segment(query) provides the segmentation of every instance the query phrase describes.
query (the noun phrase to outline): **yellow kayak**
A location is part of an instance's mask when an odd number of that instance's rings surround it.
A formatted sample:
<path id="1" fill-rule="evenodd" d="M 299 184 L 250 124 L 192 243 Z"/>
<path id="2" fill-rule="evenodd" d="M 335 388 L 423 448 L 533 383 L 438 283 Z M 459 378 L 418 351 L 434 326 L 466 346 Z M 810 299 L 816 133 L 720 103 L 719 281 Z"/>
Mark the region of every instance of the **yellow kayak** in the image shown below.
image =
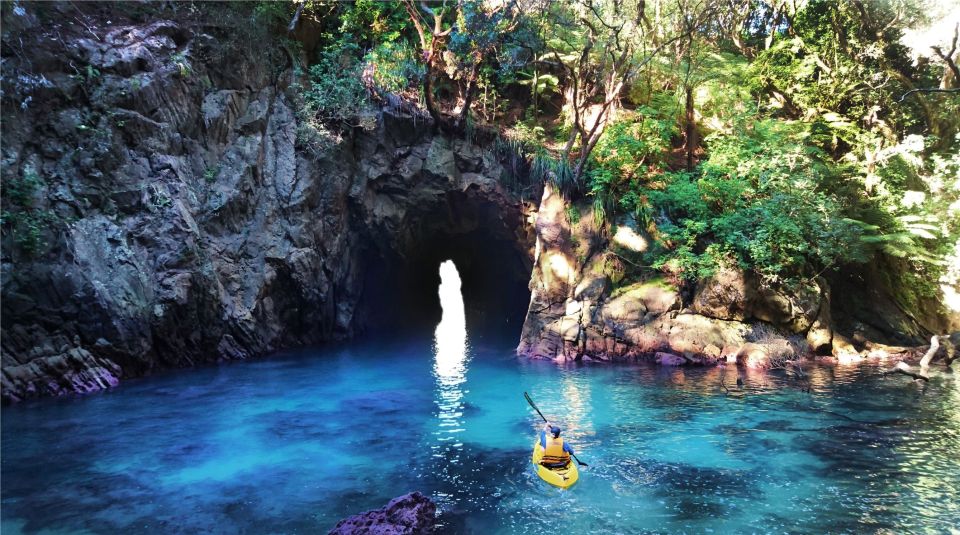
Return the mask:
<path id="1" fill-rule="evenodd" d="M 579 475 L 576 463 L 571 459 L 566 466 L 555 468 L 548 468 L 539 464 L 544 454 L 544 450 L 541 446 L 538 438 L 534 444 L 532 460 L 537 472 L 538 476 L 549 484 L 562 488 L 569 488 L 577 482 Z"/>

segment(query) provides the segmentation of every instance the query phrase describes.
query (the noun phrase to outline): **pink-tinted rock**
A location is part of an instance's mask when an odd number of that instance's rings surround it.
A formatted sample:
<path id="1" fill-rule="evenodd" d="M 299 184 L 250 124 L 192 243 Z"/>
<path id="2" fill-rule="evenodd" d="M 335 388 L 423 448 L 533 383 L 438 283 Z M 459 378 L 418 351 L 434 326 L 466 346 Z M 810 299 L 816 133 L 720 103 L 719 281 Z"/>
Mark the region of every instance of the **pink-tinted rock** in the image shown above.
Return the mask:
<path id="1" fill-rule="evenodd" d="M 737 363 L 753 369 L 764 369 L 770 367 L 770 357 L 768 351 L 763 346 L 752 343 L 747 343 L 741 347 L 737 355 Z"/>
<path id="2" fill-rule="evenodd" d="M 663 352 L 657 352 L 655 355 L 655 360 L 658 364 L 666 366 L 681 366 L 687 363 L 687 360 L 683 357 L 675 354 Z"/>

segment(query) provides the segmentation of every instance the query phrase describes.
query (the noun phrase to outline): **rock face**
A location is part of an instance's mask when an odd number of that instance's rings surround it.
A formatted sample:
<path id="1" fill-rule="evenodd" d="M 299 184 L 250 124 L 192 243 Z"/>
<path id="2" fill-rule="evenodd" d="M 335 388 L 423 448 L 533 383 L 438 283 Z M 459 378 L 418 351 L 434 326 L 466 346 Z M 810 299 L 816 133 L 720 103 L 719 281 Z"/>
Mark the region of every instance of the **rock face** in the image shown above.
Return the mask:
<path id="1" fill-rule="evenodd" d="M 436 522 L 436 506 L 430 499 L 418 492 L 413 492 L 393 499 L 383 508 L 358 514 L 342 520 L 328 533 L 332 535 L 408 535 L 432 533 Z"/>
<path id="2" fill-rule="evenodd" d="M 623 279 L 632 254 L 645 252 L 651 239 L 629 218 L 617 221 L 608 240 L 594 225 L 592 214 L 584 213 L 570 221 L 571 211 L 589 212 L 590 208 L 570 206 L 549 185 L 544 191 L 535 226 L 537 234 L 535 260 L 530 286 L 531 299 L 517 351 L 519 355 L 557 360 L 650 360 L 666 366 L 728 362 L 760 369 L 781 366 L 787 360 L 804 355 L 828 355 L 843 352 L 867 352 L 869 343 L 856 332 L 867 332 L 880 339 L 891 338 L 901 343 L 922 342 L 897 338 L 925 331 L 914 318 L 891 311 L 890 298 L 873 297 L 887 317 L 861 323 L 853 317 L 870 318 L 863 300 L 848 302 L 846 293 L 854 293 L 845 285 L 845 298 L 837 308 L 831 300 L 831 284 L 822 277 L 789 287 L 764 285 L 756 275 L 736 269 L 724 269 L 683 293 L 663 278 L 641 278 L 627 285 Z M 836 331 L 835 307 L 843 313 L 843 324 L 869 325 L 854 331 L 852 342 Z"/>
<path id="3" fill-rule="evenodd" d="M 826 285 L 825 281 L 800 285 L 793 289 L 765 287 L 755 275 L 741 270 L 726 268 L 718 271 L 714 276 L 701 282 L 698 286 L 690 307 L 694 312 L 711 318 L 736 321 L 755 320 L 763 321 L 792 333 L 803 333 L 809 330 L 820 310 L 822 292 L 821 287 Z"/>
<path id="4" fill-rule="evenodd" d="M 750 327 L 733 318 L 716 318 L 682 309 L 678 291 L 661 279 L 646 280 L 612 290 L 612 285 L 622 272 L 622 261 L 613 248 L 607 248 L 594 225 L 592 214 L 582 215 L 577 224 L 570 223 L 563 198 L 548 185 L 538 211 L 536 226 L 537 234 L 535 263 L 531 283 L 531 300 L 517 352 L 524 356 L 562 360 L 592 359 L 597 360 L 615 360 L 649 358 L 667 365 L 716 362 L 725 356 L 724 349 L 734 352 L 743 343 Z M 642 233 L 634 228 L 621 241 L 633 250 L 644 245 Z M 620 228 L 633 226 L 628 220 Z"/>
<path id="5" fill-rule="evenodd" d="M 189 366 L 199 362 L 245 358 L 281 348 L 343 338 L 379 323 L 378 311 L 399 297 L 403 285 L 437 259 L 423 254 L 430 242 L 449 243 L 443 253 L 464 263 L 467 274 L 527 282 L 533 235 L 524 222 L 528 208 L 499 184 L 502 169 L 491 153 L 464 141 L 434 134 L 421 117 L 382 112 L 372 129 L 352 128 L 321 151 L 304 146 L 296 93 L 286 88 L 294 79 L 283 49 L 241 36 L 234 39 L 213 34 L 217 27 L 173 19 L 142 22 L 111 9 L 106 17 L 89 10 L 82 26 L 43 27 L 27 6 L 26 15 L 5 16 L 4 48 L 22 38 L 30 58 L 4 60 L 4 90 L 2 168 L 4 188 L 36 183 L 28 198 L 16 204 L 5 196 L 2 271 L 2 393 L 4 401 L 101 389 L 160 368 Z M 38 228 L 39 239 L 29 244 L 28 223 Z M 487 261 L 483 254 L 509 256 L 510 262 Z M 47 10 L 70 8 L 52 3 Z"/>

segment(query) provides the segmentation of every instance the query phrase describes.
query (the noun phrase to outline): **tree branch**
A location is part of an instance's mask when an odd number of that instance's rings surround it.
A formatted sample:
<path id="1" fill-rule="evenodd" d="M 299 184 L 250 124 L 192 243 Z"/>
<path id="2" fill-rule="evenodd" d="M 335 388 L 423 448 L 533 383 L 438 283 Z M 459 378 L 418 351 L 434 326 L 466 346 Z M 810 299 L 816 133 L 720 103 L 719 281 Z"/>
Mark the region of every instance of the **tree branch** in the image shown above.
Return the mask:
<path id="1" fill-rule="evenodd" d="M 942 88 L 917 88 L 908 91 L 901 96 L 897 101 L 897 103 L 901 103 L 909 96 L 915 93 L 953 93 L 960 92 L 960 88 L 940 89 Z"/>
<path id="2" fill-rule="evenodd" d="M 929 378 L 925 375 L 919 374 L 911 371 L 909 365 L 903 362 L 899 362 L 896 367 L 885 372 L 883 372 L 883 375 L 902 374 L 911 377 L 916 380 L 922 380 L 929 383 Z"/>
<path id="3" fill-rule="evenodd" d="M 292 19 L 289 24 L 287 29 L 288 33 L 293 33 L 299 20 L 302 13 L 306 5 L 306 0 L 301 0 L 299 4 Z"/>
<path id="4" fill-rule="evenodd" d="M 958 37 L 960 37 L 960 22 L 955 27 L 950 51 L 946 54 L 944 54 L 939 46 L 932 46 L 931 48 L 938 57 L 946 64 L 948 69 L 953 73 L 955 84 L 960 84 L 960 70 L 953 59 L 958 43 Z"/>

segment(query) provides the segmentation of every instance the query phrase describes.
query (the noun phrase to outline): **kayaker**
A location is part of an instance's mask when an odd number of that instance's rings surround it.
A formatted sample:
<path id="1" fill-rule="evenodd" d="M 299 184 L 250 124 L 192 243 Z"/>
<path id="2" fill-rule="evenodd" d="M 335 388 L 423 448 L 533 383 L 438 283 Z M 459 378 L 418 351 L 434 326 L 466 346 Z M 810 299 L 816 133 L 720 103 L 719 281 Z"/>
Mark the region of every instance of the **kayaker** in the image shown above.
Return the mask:
<path id="1" fill-rule="evenodd" d="M 540 438 L 541 447 L 544 449 L 544 454 L 541 464 L 547 467 L 556 467 L 565 466 L 569 463 L 574 452 L 573 448 L 560 437 L 561 431 L 559 427 L 550 424 L 550 422 L 546 422 Z M 553 436 L 548 436 L 548 432 Z"/>

